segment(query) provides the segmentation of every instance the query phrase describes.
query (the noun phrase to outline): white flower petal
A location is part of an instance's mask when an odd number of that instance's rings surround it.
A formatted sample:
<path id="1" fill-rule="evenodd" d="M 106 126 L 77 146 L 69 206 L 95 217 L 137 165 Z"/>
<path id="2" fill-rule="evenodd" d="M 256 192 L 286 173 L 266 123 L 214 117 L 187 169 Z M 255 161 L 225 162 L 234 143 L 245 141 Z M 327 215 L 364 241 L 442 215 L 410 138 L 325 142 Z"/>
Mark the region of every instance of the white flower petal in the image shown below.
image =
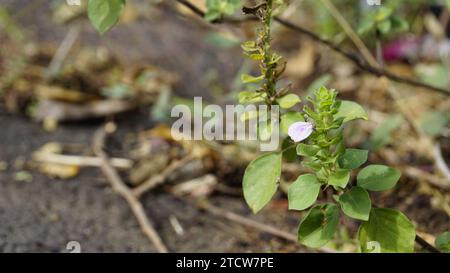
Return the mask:
<path id="1" fill-rule="evenodd" d="M 310 136 L 313 131 L 313 127 L 312 123 L 306 122 L 295 122 L 290 126 L 288 130 L 288 134 L 293 141 L 296 142 L 300 142 L 304 140 Z"/>

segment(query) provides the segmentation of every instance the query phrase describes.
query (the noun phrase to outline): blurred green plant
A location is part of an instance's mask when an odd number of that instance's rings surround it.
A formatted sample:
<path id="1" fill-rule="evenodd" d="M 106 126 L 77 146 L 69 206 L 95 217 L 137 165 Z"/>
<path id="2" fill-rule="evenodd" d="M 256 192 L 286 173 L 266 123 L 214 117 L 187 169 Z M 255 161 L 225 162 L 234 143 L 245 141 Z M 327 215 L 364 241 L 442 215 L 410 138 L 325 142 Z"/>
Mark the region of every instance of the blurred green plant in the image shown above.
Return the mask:
<path id="1" fill-rule="evenodd" d="M 122 13 L 123 9 L 125 5 L 125 0 L 89 0 L 87 10 L 88 8 L 88 16 L 91 22 L 96 29 L 100 34 L 104 34 L 114 26 L 118 21 Z"/>
<path id="2" fill-rule="evenodd" d="M 0 31 L 4 31 L 8 36 L 11 39 L 17 42 L 22 42 L 24 39 L 24 35 L 22 31 L 18 25 L 15 22 L 6 8 L 0 7 Z"/>
<path id="3" fill-rule="evenodd" d="M 389 34 L 393 34 L 406 31 L 408 30 L 409 26 L 408 22 L 401 17 L 394 14 L 394 8 L 386 6 L 382 6 L 376 10 L 372 10 L 363 15 L 363 18 L 360 23 L 358 27 L 358 35 L 373 35 L 377 33 L 384 36 Z"/>
<path id="4" fill-rule="evenodd" d="M 435 244 L 437 248 L 441 250 L 446 252 L 450 252 L 450 232 L 445 232 L 436 237 Z"/>
<path id="5" fill-rule="evenodd" d="M 384 146 L 390 143 L 392 133 L 402 125 L 405 121 L 404 117 L 400 114 L 396 114 L 387 116 L 385 119 L 372 133 L 370 140 L 370 149 L 374 151 L 379 149 Z"/>
<path id="6" fill-rule="evenodd" d="M 222 18 L 220 17 L 232 15 L 241 7 L 243 1 L 237 0 L 206 0 L 207 11 L 205 15 L 205 20 L 209 21 L 213 21 Z"/>
<path id="7" fill-rule="evenodd" d="M 437 63 L 432 64 L 420 64 L 415 67 L 415 74 L 419 77 L 421 81 L 432 86 L 444 88 L 448 88 L 450 85 L 450 77 L 449 79 L 450 70 L 448 65 Z"/>
<path id="8" fill-rule="evenodd" d="M 450 121 L 450 113 L 448 113 L 437 111 L 431 111 L 427 112 L 421 117 L 420 122 L 421 129 L 427 134 L 432 137 L 436 137 L 438 136 L 443 132 L 445 128 L 447 128 Z"/>

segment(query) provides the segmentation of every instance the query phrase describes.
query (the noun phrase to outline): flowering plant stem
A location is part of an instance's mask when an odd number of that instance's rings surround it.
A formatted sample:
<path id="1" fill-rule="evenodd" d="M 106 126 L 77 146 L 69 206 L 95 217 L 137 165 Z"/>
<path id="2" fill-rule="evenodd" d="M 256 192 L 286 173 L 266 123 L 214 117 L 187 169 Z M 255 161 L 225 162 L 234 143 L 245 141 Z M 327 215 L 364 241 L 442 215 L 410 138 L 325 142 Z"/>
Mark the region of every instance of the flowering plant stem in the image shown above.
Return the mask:
<path id="1" fill-rule="evenodd" d="M 256 42 L 246 42 L 242 46 L 246 55 L 252 59 L 260 61 L 261 75 L 256 77 L 247 75 L 242 76 L 244 83 L 260 83 L 255 95 L 247 90 L 240 93 L 240 103 L 252 103 L 265 102 L 268 106 L 279 105 L 288 112 L 280 116 L 281 124 L 288 128 L 284 133 L 296 147 L 297 155 L 302 158 L 302 164 L 310 169 L 310 173 L 300 175 L 290 186 L 288 190 L 289 209 L 300 211 L 311 208 L 299 225 L 298 234 L 298 241 L 306 246 L 315 248 L 324 246 L 333 238 L 339 225 L 340 211 L 349 218 L 362 222 L 358 234 L 361 252 L 413 252 L 416 234 L 414 227 L 407 217 L 397 210 L 373 207 L 368 191 L 382 191 L 392 189 L 400 178 L 401 174 L 399 170 L 383 165 L 369 165 L 360 170 L 356 177 L 356 184 L 350 182 L 351 174 L 365 164 L 368 158 L 368 151 L 359 149 L 346 149 L 343 134 L 344 124 L 359 119 L 367 120 L 368 116 L 363 107 L 354 102 L 337 100 L 338 92 L 322 87 L 315 91 L 313 96 L 307 98 L 308 104 L 304 105 L 302 112 L 288 110 L 301 101 L 296 94 L 289 94 L 290 86 L 278 91 L 277 82 L 284 70 L 286 63 L 280 63 L 281 57 L 271 50 L 271 26 L 274 10 L 274 1 L 268 0 L 253 8 L 244 8 L 244 12 L 255 14 L 260 19 L 262 26 Z M 281 178 L 281 167 L 285 149 L 280 152 L 267 153 L 251 162 L 245 172 L 243 180 L 244 196 L 249 206 L 255 213 L 264 208 L 276 192 Z M 319 204 L 318 200 L 320 193 L 329 189 L 333 192 L 331 203 Z M 275 1 L 278 6 L 283 1 Z"/>

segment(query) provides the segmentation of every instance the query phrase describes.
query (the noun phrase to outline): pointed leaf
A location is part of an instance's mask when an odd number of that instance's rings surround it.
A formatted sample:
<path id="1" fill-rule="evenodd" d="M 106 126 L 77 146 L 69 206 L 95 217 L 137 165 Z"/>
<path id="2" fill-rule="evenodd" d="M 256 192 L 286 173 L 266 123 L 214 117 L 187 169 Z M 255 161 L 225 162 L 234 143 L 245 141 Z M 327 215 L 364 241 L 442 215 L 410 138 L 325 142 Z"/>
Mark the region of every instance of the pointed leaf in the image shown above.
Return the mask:
<path id="1" fill-rule="evenodd" d="M 264 75 L 262 75 L 257 77 L 246 74 L 242 74 L 241 77 L 241 81 L 244 83 L 256 83 L 262 81 L 264 79 Z"/>
<path id="2" fill-rule="evenodd" d="M 261 93 L 250 91 L 243 91 L 238 94 L 239 99 L 239 103 L 254 103 L 263 102 L 267 96 L 267 94 L 265 93 Z"/>

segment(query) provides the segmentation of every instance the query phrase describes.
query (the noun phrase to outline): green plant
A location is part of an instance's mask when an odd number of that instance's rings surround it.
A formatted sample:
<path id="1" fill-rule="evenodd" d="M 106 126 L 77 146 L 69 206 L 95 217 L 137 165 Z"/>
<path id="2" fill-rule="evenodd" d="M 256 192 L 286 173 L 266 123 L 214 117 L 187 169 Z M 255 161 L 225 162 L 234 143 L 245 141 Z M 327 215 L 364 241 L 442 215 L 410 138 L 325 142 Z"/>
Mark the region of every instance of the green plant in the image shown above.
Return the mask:
<path id="1" fill-rule="evenodd" d="M 114 26 L 117 22 L 122 13 L 123 9 L 125 5 L 125 0 L 89 0 L 87 8 L 88 12 L 88 16 L 91 22 L 100 34 L 104 34 Z"/>
<path id="2" fill-rule="evenodd" d="M 383 6 L 373 11 L 368 12 L 364 15 L 363 19 L 359 25 L 358 32 L 360 35 L 373 34 L 373 32 L 383 35 L 391 34 L 401 32 L 408 30 L 409 26 L 408 22 L 401 17 L 395 14 L 394 11 L 398 3 L 396 3 L 394 7 L 390 6 Z"/>
<path id="3" fill-rule="evenodd" d="M 264 154 L 250 163 L 245 172 L 243 180 L 244 198 L 255 214 L 265 207 L 276 193 L 281 178 L 283 157 L 294 150 L 302 159 L 301 163 L 311 171 L 299 176 L 291 185 L 288 191 L 289 209 L 300 211 L 311 208 L 299 225 L 298 234 L 299 242 L 310 247 L 320 247 L 326 244 L 333 238 L 340 223 L 341 212 L 348 217 L 361 222 L 358 235 L 362 252 L 370 252 L 377 243 L 381 252 L 410 252 L 414 251 L 415 230 L 413 225 L 404 214 L 396 210 L 376 207 L 372 205 L 369 193 L 392 189 L 401 177 L 400 171 L 384 165 L 369 165 L 357 172 L 368 160 L 368 150 L 346 148 L 343 136 L 343 131 L 346 124 L 357 119 L 367 120 L 367 115 L 363 107 L 354 102 L 338 100 L 338 92 L 322 87 L 316 88 L 307 99 L 309 103 L 299 112 L 290 109 L 302 101 L 296 94 L 291 93 L 290 86 L 279 87 L 279 80 L 283 73 L 286 65 L 281 56 L 271 50 L 271 26 L 273 19 L 274 10 L 283 4 L 283 0 L 264 0 L 261 4 L 251 7 L 244 7 L 244 12 L 255 16 L 260 19 L 262 26 L 258 31 L 256 40 L 246 42 L 242 45 L 245 55 L 251 59 L 259 62 L 260 74 L 256 76 L 246 74 L 242 75 L 242 81 L 247 84 L 257 85 L 257 89 L 241 91 L 238 100 L 242 103 L 264 103 L 269 107 L 278 106 L 284 110 L 278 121 L 282 132 L 291 138 L 284 141 L 283 150 Z M 93 24 L 100 33 L 106 32 L 117 22 L 125 3 L 125 0 L 88 0 L 88 15 Z M 366 32 L 375 31 L 378 38 L 384 34 L 403 29 L 406 25 L 392 14 L 392 9 L 387 10 L 382 8 L 377 11 L 369 14 L 366 26 L 361 28 Z M 213 21 L 234 13 L 240 1 L 208 1 L 205 19 Z M 448 248 L 448 234 L 444 234 L 438 238 L 437 243 L 444 249 Z M 317 200 L 323 192 L 328 202 L 322 203 Z M 260 113 L 245 113 L 244 118 L 256 117 Z M 271 134 L 272 128 L 265 127 L 265 134 Z M 356 177 L 356 183 L 351 182 L 352 172 Z"/>
<path id="4" fill-rule="evenodd" d="M 239 9 L 241 2 L 240 0 L 206 0 L 207 11 L 205 15 L 205 20 L 212 21 L 219 19 L 224 16 L 229 15 L 233 15 L 237 9 Z"/>
<path id="5" fill-rule="evenodd" d="M 258 30 L 256 41 L 250 41 L 243 43 L 242 47 L 245 55 L 251 59 L 259 62 L 260 72 L 259 76 L 253 76 L 245 73 L 241 77 L 242 82 L 248 84 L 259 84 L 259 88 L 254 91 L 243 91 L 239 93 L 239 103 L 265 103 L 269 109 L 274 105 L 276 105 L 283 109 L 289 109 L 301 102 L 301 100 L 298 95 L 291 93 L 291 89 L 290 85 L 281 87 L 277 84 L 286 67 L 286 65 L 281 56 L 272 51 L 271 42 L 271 25 L 275 5 L 278 7 L 282 5 L 282 1 L 274 1 L 270 0 L 258 6 L 244 8 L 244 13 L 250 13 L 260 18 L 262 24 L 262 28 Z M 288 128 L 292 123 L 304 120 L 302 115 L 292 111 L 288 111 L 281 116 L 281 128 L 286 134 Z M 272 128 L 260 127 L 259 132 L 263 131 L 264 128 L 267 132 L 270 136 Z M 246 117 L 252 116 L 255 117 L 258 115 L 251 115 L 244 113 Z"/>
<path id="6" fill-rule="evenodd" d="M 450 252 L 450 232 L 445 232 L 436 237 L 435 243 L 436 247 L 440 249 L 445 252 Z"/>
<path id="7" fill-rule="evenodd" d="M 351 173 L 366 163 L 369 151 L 357 149 L 346 149 L 342 132 L 346 123 L 358 119 L 368 119 L 365 110 L 355 102 L 338 100 L 336 91 L 321 87 L 307 98 L 309 104 L 305 105 L 302 112 L 287 112 L 281 118 L 281 123 L 296 146 L 297 155 L 302 157 L 302 165 L 310 169 L 312 173 L 302 174 L 290 186 L 288 192 L 289 209 L 300 211 L 312 207 L 301 222 L 298 231 L 298 241 L 307 246 L 316 248 L 327 244 L 334 236 L 340 221 L 340 211 L 348 217 L 362 222 L 358 234 L 362 252 L 368 252 L 373 242 L 379 243 L 381 252 L 410 252 L 414 251 L 415 230 L 413 224 L 400 211 L 372 206 L 369 191 L 383 191 L 391 189 L 395 186 L 401 175 L 399 170 L 383 165 L 368 165 L 357 174 L 355 186 L 350 183 Z M 281 57 L 271 51 L 271 36 L 270 31 L 273 7 L 277 4 L 269 0 L 254 8 L 244 8 L 261 18 L 263 27 L 258 33 L 258 41 L 244 43 L 243 48 L 246 55 L 255 60 L 261 61 L 261 76 L 242 75 L 243 82 L 261 83 L 261 87 L 254 93 L 240 93 L 241 102 L 264 102 L 269 105 L 277 104 L 284 108 L 290 108 L 301 100 L 295 95 L 288 94 L 289 90 L 276 90 L 276 82 L 283 71 L 284 63 L 280 63 Z M 245 172 L 243 180 L 243 187 L 245 200 L 255 214 L 259 212 L 271 199 L 276 192 L 281 178 L 282 155 L 286 150 L 264 154 L 250 163 Z M 319 203 L 318 198 L 321 192 L 332 194 L 333 198 L 326 203 Z M 283 120 L 288 122 L 283 126 Z"/>

